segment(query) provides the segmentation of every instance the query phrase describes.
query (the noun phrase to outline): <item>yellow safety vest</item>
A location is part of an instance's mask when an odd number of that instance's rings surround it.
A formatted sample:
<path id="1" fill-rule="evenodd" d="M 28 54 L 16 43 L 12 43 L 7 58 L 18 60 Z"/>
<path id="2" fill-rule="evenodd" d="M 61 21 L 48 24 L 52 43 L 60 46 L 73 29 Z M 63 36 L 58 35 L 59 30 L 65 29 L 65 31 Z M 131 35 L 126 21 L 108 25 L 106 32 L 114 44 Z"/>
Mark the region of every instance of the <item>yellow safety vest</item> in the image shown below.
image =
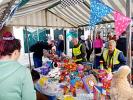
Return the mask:
<path id="1" fill-rule="evenodd" d="M 113 54 L 111 58 L 110 57 L 110 62 L 109 59 L 108 55 L 109 57 L 108 53 L 108 49 L 105 49 L 103 52 L 103 57 L 104 61 L 108 64 L 106 65 L 113 64 L 111 65 L 119 64 L 120 63 L 118 59 L 119 54 L 121 51 L 117 49 L 115 49 Z"/>
<path id="2" fill-rule="evenodd" d="M 81 55 L 81 53 L 80 49 L 82 45 L 81 43 L 77 48 L 73 48 L 72 50 L 73 52 L 73 54 L 76 58 L 76 56 Z M 74 62 L 82 61 L 82 58 L 78 58 L 80 59 L 75 59 Z"/>

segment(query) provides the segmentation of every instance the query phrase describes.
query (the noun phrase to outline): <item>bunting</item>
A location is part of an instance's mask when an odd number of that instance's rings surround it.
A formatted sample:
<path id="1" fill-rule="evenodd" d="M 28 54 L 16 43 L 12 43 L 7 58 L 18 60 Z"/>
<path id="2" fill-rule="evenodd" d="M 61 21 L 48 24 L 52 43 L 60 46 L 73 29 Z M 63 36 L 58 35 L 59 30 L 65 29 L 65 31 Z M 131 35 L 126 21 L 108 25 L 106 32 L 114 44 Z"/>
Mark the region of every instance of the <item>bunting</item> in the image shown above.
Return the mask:
<path id="1" fill-rule="evenodd" d="M 112 12 L 113 10 L 109 7 L 104 4 L 101 0 L 91 0 L 90 3 L 90 24 L 89 22 L 90 26 L 93 26 L 102 21 L 102 17 L 103 17 Z"/>
<path id="2" fill-rule="evenodd" d="M 102 21 L 102 18 L 99 17 L 93 13 L 90 13 L 91 17 L 90 15 L 90 24 L 89 22 L 90 26 L 94 26 L 98 23 Z"/>
<path id="3" fill-rule="evenodd" d="M 131 19 L 120 13 L 116 11 L 114 11 L 114 15 L 115 25 L 115 32 L 117 36 L 120 36 L 122 32 L 123 34 L 124 30 L 125 32 L 127 27 L 130 23 L 131 21 Z"/>

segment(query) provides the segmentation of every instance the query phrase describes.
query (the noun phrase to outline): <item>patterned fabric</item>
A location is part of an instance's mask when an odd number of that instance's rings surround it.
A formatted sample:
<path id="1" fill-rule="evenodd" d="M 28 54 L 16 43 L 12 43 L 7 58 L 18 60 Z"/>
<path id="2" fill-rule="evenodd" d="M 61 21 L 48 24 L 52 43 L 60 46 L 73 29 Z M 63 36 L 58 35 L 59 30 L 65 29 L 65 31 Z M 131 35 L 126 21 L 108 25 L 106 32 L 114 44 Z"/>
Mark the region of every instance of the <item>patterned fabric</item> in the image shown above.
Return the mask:
<path id="1" fill-rule="evenodd" d="M 123 34 L 124 30 L 125 32 L 127 27 L 130 23 L 131 21 L 131 19 L 116 11 L 114 13 L 115 27 L 115 32 L 117 36 L 120 36 L 122 32 Z"/>
<path id="2" fill-rule="evenodd" d="M 112 9 L 104 4 L 101 0 L 91 0 L 90 3 L 90 24 L 89 22 L 90 26 L 93 26 L 102 21 L 102 17 L 103 17 L 112 12 Z"/>
<path id="3" fill-rule="evenodd" d="M 64 8 L 68 6 L 70 6 L 84 2 L 84 0 L 61 0 L 61 7 Z"/>

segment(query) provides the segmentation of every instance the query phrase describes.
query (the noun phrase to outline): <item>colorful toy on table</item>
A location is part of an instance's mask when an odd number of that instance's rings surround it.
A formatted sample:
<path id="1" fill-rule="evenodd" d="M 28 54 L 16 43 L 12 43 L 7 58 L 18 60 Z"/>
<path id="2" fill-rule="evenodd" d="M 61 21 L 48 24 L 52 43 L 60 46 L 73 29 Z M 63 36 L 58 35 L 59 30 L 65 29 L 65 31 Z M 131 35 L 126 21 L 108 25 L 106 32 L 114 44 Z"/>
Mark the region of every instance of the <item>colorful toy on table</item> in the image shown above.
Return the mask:
<path id="1" fill-rule="evenodd" d="M 75 100 L 74 97 L 69 95 L 70 96 L 66 96 L 65 95 L 64 100 Z"/>
<path id="2" fill-rule="evenodd" d="M 66 56 L 67 57 L 64 57 L 62 58 L 64 63 L 69 63 L 70 62 L 70 58 Z"/>
<path id="3" fill-rule="evenodd" d="M 85 76 L 83 77 L 82 80 L 85 88 L 88 93 L 94 92 L 93 91 L 94 84 L 95 86 L 97 83 L 96 79 L 93 74 L 89 74 L 91 75 Z"/>
<path id="4" fill-rule="evenodd" d="M 60 70 L 60 76 L 59 83 L 63 81 L 65 81 L 66 75 L 68 75 L 68 74 L 67 70 Z"/>
<path id="5" fill-rule="evenodd" d="M 74 79 L 70 79 L 70 85 L 74 87 L 75 86 L 77 81 L 79 81 L 79 79 L 77 78 L 72 78 Z"/>
<path id="6" fill-rule="evenodd" d="M 103 61 L 100 61 L 100 67 L 99 74 L 98 75 L 101 80 L 102 85 L 103 83 L 103 88 L 105 89 L 109 89 L 111 85 L 112 74 L 111 67 L 107 67 L 109 68 L 107 70 L 103 68 Z"/>
<path id="7" fill-rule="evenodd" d="M 103 77 L 101 81 L 103 84 L 103 88 L 107 90 L 108 88 L 109 90 L 111 85 L 112 75 L 111 68 L 109 67 L 106 71 L 106 76 L 105 74 L 104 79 Z"/>
<path id="8" fill-rule="evenodd" d="M 106 71 L 103 66 L 103 61 L 100 61 L 100 69 L 98 71 L 98 78 L 102 79 L 103 78 L 106 76 Z"/>
<path id="9" fill-rule="evenodd" d="M 76 87 L 74 86 L 70 86 L 70 91 L 75 98 L 76 96 Z"/>
<path id="10" fill-rule="evenodd" d="M 83 72 L 84 70 L 84 66 L 80 64 L 78 64 L 77 68 L 78 66 L 77 70 L 78 68 L 78 72 Z"/>
<path id="11" fill-rule="evenodd" d="M 105 89 L 100 86 L 96 86 L 96 84 L 93 89 L 94 94 L 94 98 L 92 99 L 97 100 L 110 100 L 107 95 L 107 93 Z"/>
<path id="12" fill-rule="evenodd" d="M 45 64 L 46 67 L 49 68 L 53 68 L 53 63 L 51 59 L 49 62 L 48 60 Z"/>
<path id="13" fill-rule="evenodd" d="M 76 89 L 81 88 L 82 88 L 83 90 L 84 86 L 82 81 L 76 81 L 75 86 Z"/>
<path id="14" fill-rule="evenodd" d="M 69 72 L 74 71 L 78 70 L 77 69 L 77 64 L 73 63 L 66 63 L 68 64 L 64 64 L 64 66 Z"/>
<path id="15" fill-rule="evenodd" d="M 84 69 L 85 69 L 83 65 L 79 64 L 78 65 L 78 69 L 77 67 L 78 73 L 78 77 L 82 78 L 84 75 Z"/>
<path id="16" fill-rule="evenodd" d="M 47 67 L 44 67 L 40 68 L 40 74 L 45 75 L 47 75 L 49 73 L 50 69 Z"/>
<path id="17" fill-rule="evenodd" d="M 60 68 L 64 65 L 60 62 L 53 62 L 53 66 L 54 68 L 59 67 Z"/>
<path id="18" fill-rule="evenodd" d="M 41 77 L 38 82 L 41 87 L 43 87 L 46 83 L 48 80 L 48 78 L 46 77 Z"/>
<path id="19" fill-rule="evenodd" d="M 93 64 L 91 63 L 88 63 L 84 64 L 84 75 L 88 75 L 93 73 L 92 72 Z"/>
<path id="20" fill-rule="evenodd" d="M 109 99 L 110 91 L 111 83 L 112 77 L 111 68 L 107 68 L 109 69 L 105 70 L 106 72 L 104 73 L 106 73 L 101 79 L 102 86 L 95 86 L 94 91 L 94 99 L 97 100 L 98 93 L 99 95 L 100 93 L 99 97 L 100 96 L 98 99 L 103 100 L 108 100 Z"/>
<path id="21" fill-rule="evenodd" d="M 69 93 L 69 89 L 68 86 L 64 86 L 63 88 L 64 94 L 65 95 Z"/>
<path id="22" fill-rule="evenodd" d="M 55 68 L 51 70 L 48 74 L 49 78 L 52 78 L 59 79 L 60 71 L 59 73 L 59 68 Z"/>

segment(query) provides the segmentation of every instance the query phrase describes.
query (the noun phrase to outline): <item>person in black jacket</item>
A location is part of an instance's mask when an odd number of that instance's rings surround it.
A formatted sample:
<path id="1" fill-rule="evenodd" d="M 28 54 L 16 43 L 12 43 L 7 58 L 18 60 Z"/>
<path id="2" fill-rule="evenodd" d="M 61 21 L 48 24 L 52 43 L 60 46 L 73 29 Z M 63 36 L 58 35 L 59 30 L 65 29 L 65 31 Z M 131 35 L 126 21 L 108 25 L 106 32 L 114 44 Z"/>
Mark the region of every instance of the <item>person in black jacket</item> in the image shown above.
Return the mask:
<path id="1" fill-rule="evenodd" d="M 42 59 L 43 53 L 43 49 L 50 50 L 52 48 L 52 44 L 50 41 L 49 43 L 47 42 L 38 41 L 38 42 L 30 47 L 30 51 L 33 52 L 34 52 L 33 55 L 34 66 L 35 68 L 43 66 L 42 65 Z"/>
<path id="2" fill-rule="evenodd" d="M 126 44 L 127 43 L 126 40 L 127 42 L 126 37 L 126 32 L 123 32 L 119 39 L 117 40 L 117 44 L 116 48 L 123 52 L 123 53 L 126 58 L 127 54 L 127 50 L 125 49 L 127 49 Z"/>

